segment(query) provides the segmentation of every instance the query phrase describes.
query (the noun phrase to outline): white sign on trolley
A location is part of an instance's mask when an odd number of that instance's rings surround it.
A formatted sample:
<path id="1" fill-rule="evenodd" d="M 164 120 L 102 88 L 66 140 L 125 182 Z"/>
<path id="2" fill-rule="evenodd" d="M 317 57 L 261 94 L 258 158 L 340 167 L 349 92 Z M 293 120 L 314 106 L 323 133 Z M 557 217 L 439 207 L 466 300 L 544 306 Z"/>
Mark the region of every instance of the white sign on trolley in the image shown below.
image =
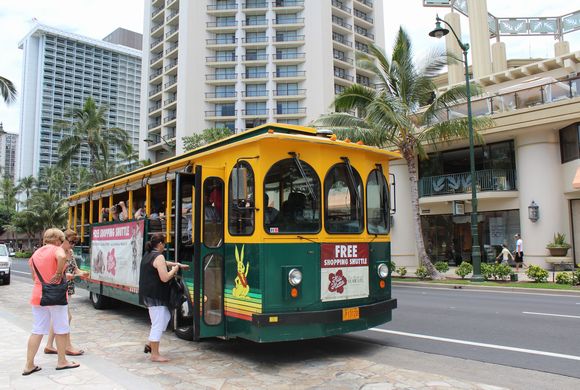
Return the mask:
<path id="1" fill-rule="evenodd" d="M 92 228 L 91 251 L 91 278 L 95 280 L 132 287 L 138 287 L 140 267 L 143 249 L 144 225 L 144 220 L 109 225 L 97 226 Z"/>
<path id="2" fill-rule="evenodd" d="M 321 251 L 321 301 L 333 301 L 363 298 L 369 296 L 369 251 L 368 244 L 355 243 L 357 244 L 322 244 Z"/>

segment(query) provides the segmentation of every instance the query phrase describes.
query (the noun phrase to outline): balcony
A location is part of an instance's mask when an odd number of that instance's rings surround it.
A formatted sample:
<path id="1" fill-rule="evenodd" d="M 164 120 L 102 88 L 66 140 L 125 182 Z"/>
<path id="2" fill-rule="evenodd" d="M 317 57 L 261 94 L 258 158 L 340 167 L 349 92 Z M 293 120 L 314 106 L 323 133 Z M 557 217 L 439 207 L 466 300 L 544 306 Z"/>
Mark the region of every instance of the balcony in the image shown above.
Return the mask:
<path id="1" fill-rule="evenodd" d="M 283 27 L 287 28 L 292 27 L 300 28 L 304 26 L 305 20 L 305 18 L 275 18 L 277 19 L 272 19 L 272 23 L 277 27 Z"/>
<path id="2" fill-rule="evenodd" d="M 354 78 L 353 76 L 348 74 L 349 73 L 336 72 L 335 71 L 334 76 L 340 79 L 345 80 L 350 82 L 354 82 Z"/>
<path id="3" fill-rule="evenodd" d="M 160 109 L 161 109 L 162 106 L 159 100 L 156 104 L 150 107 L 149 108 L 148 110 L 149 114 L 150 114 Z"/>
<path id="4" fill-rule="evenodd" d="M 206 92 L 205 95 L 206 100 L 217 101 L 229 101 L 234 100 L 237 96 L 237 92 L 235 91 L 222 91 L 218 92 Z"/>
<path id="5" fill-rule="evenodd" d="M 260 116 L 265 117 L 263 116 L 268 116 L 268 109 L 266 108 L 252 108 L 248 109 L 242 110 L 242 116 Z"/>
<path id="6" fill-rule="evenodd" d="M 178 43 L 176 42 L 168 46 L 166 50 L 165 49 L 165 54 L 168 55 L 173 52 L 178 48 Z"/>
<path id="7" fill-rule="evenodd" d="M 359 21 L 365 21 L 363 22 L 369 25 L 372 26 L 374 22 L 373 18 L 372 18 L 365 13 L 357 10 L 356 8 L 354 11 L 354 15 L 356 19 L 357 17 Z"/>
<path id="8" fill-rule="evenodd" d="M 352 9 L 346 6 L 345 6 L 343 2 L 338 0 L 332 0 L 332 6 L 341 11 L 344 13 L 348 14 L 350 16 Z"/>
<path id="9" fill-rule="evenodd" d="M 165 36 L 168 40 L 170 37 L 178 32 L 178 27 L 176 26 L 169 26 L 165 34 Z"/>
<path id="10" fill-rule="evenodd" d="M 235 73 L 227 73 L 223 74 L 206 74 L 206 81 L 227 81 L 236 80 L 237 78 L 237 74 Z"/>
<path id="11" fill-rule="evenodd" d="M 209 46 L 230 47 L 234 47 L 237 43 L 237 38 L 233 37 L 229 38 L 222 38 L 206 39 L 206 44 L 209 48 Z"/>
<path id="12" fill-rule="evenodd" d="M 169 79 L 164 85 L 165 90 L 174 89 L 173 86 L 176 86 L 177 82 L 177 77 L 173 77 L 175 78 Z"/>
<path id="13" fill-rule="evenodd" d="M 292 52 L 284 53 L 286 52 L 282 52 L 274 54 L 273 55 L 273 59 L 274 63 L 295 64 L 304 62 L 305 57 L 305 53 L 296 53 Z"/>
<path id="14" fill-rule="evenodd" d="M 471 175 L 469 171 L 462 173 L 438 176 L 424 177 L 420 178 L 418 183 L 419 191 L 419 197 L 425 197 L 455 194 L 464 194 L 471 193 Z M 494 169 L 476 171 L 477 189 L 478 192 L 494 191 L 517 191 L 516 174 L 516 170 Z"/>
<path id="15" fill-rule="evenodd" d="M 333 38 L 332 36 L 333 41 L 341 45 L 345 46 L 349 48 L 352 48 L 353 44 L 351 41 L 349 41 L 343 37 L 333 34 Z"/>
<path id="16" fill-rule="evenodd" d="M 208 30 L 227 30 L 229 31 L 237 29 L 237 24 L 238 24 L 237 20 L 225 20 L 227 21 L 222 21 L 218 22 L 216 21 L 212 22 L 208 22 L 207 21 L 206 26 Z"/>
<path id="17" fill-rule="evenodd" d="M 352 30 L 352 25 L 348 23 L 347 23 L 341 18 L 339 18 L 333 15 L 332 17 L 332 21 L 334 25 L 346 30 L 348 30 L 349 34 Z"/>
<path id="18" fill-rule="evenodd" d="M 250 72 L 242 73 L 242 79 L 249 81 L 264 81 L 268 79 L 268 72 L 264 71 L 259 71 L 261 72 Z"/>
<path id="19" fill-rule="evenodd" d="M 293 100 L 298 100 L 302 99 L 306 97 L 306 89 L 280 89 L 274 91 L 274 99 Z"/>
<path id="20" fill-rule="evenodd" d="M 169 98 L 164 100 L 163 102 L 167 109 L 168 108 L 176 102 L 176 96 L 173 96 Z"/>
<path id="21" fill-rule="evenodd" d="M 212 110 L 206 111 L 204 112 L 206 120 L 207 119 L 213 118 L 226 119 L 235 119 L 237 115 L 237 110 L 232 110 L 226 109 L 228 110 Z"/>
<path id="22" fill-rule="evenodd" d="M 161 121 L 158 121 L 148 124 L 148 130 L 151 130 L 157 127 L 161 126 Z"/>
<path id="23" fill-rule="evenodd" d="M 267 100 L 269 95 L 269 91 L 267 90 L 251 90 L 247 91 L 242 91 L 242 96 L 243 100 Z"/>
<path id="24" fill-rule="evenodd" d="M 149 91 L 148 95 L 151 97 L 161 92 L 162 91 L 162 87 L 161 85 L 157 85 L 157 86 Z"/>
<path id="25" fill-rule="evenodd" d="M 153 49 L 153 48 L 161 43 L 162 43 L 163 39 L 162 38 L 158 38 L 154 40 L 153 40 L 150 45 L 150 48 Z"/>
<path id="26" fill-rule="evenodd" d="M 176 119 L 176 113 L 171 113 L 163 118 L 163 123 L 166 124 Z"/>
<path id="27" fill-rule="evenodd" d="M 265 36 L 256 36 L 254 37 L 250 37 L 242 38 L 242 45 L 247 48 L 259 48 L 267 46 L 269 41 L 269 37 Z"/>
<path id="28" fill-rule="evenodd" d="M 220 3 L 216 4 L 213 4 L 207 5 L 207 11 L 211 13 L 220 12 L 228 12 L 237 11 L 238 7 L 238 3 Z"/>
<path id="29" fill-rule="evenodd" d="M 272 2 L 272 6 L 274 9 L 281 8 L 304 8 L 304 0 L 275 0 L 277 1 Z"/>
<path id="30" fill-rule="evenodd" d="M 374 34 L 373 34 L 369 32 L 365 29 L 361 28 L 360 27 L 355 25 L 355 33 L 361 36 L 362 37 L 372 41 L 374 41 L 375 37 Z"/>
<path id="31" fill-rule="evenodd" d="M 169 72 L 171 73 L 169 74 L 173 74 L 176 72 L 170 72 L 171 71 L 178 65 L 178 60 L 176 57 L 175 59 L 170 61 L 164 68 L 164 69 L 165 72 Z"/>
<path id="32" fill-rule="evenodd" d="M 172 23 L 175 21 L 171 20 L 179 16 L 179 11 L 175 10 L 174 10 L 170 12 L 169 12 L 166 17 L 165 19 L 167 23 Z"/>
<path id="33" fill-rule="evenodd" d="M 163 72 L 162 68 L 159 68 L 158 70 L 152 71 L 149 77 L 149 79 L 150 81 L 161 75 Z"/>
<path id="34" fill-rule="evenodd" d="M 233 62 L 234 63 L 237 62 L 237 56 L 233 54 L 231 55 L 226 55 L 212 56 L 206 57 L 206 63 L 210 66 L 219 66 L 220 64 L 226 66 L 231 66 Z"/>
<path id="35" fill-rule="evenodd" d="M 268 54 L 264 53 L 259 53 L 261 54 L 247 54 L 242 56 L 242 61 L 245 62 L 267 62 L 268 58 Z"/>
<path id="36" fill-rule="evenodd" d="M 242 25 L 245 30 L 264 30 L 267 28 L 268 24 L 268 20 L 266 19 L 248 19 L 242 21 Z"/>
<path id="37" fill-rule="evenodd" d="M 245 10 L 259 10 L 264 11 L 268 9 L 268 2 L 266 1 L 248 1 L 243 4 L 244 11 Z"/>
<path id="38" fill-rule="evenodd" d="M 355 5 L 359 5 L 367 8 L 368 11 L 370 11 L 373 9 L 374 5 L 372 1 L 368 0 L 355 0 Z"/>
<path id="39" fill-rule="evenodd" d="M 352 65 L 354 64 L 354 60 L 353 59 L 348 57 L 345 55 L 334 53 L 333 56 L 334 59 L 350 65 Z"/>
<path id="40" fill-rule="evenodd" d="M 297 117 L 297 116 L 301 117 L 306 115 L 306 107 L 278 107 L 274 109 L 274 114 L 277 118 L 282 116 L 287 117 Z"/>

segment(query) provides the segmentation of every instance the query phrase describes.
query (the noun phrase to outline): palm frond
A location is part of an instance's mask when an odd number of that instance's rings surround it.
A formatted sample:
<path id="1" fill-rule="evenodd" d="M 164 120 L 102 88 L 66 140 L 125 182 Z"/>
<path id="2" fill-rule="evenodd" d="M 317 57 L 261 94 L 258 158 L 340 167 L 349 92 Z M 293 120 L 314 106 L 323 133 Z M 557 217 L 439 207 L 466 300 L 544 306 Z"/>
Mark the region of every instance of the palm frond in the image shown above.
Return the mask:
<path id="1" fill-rule="evenodd" d="M 0 76 L 0 94 L 5 102 L 6 103 L 8 104 L 14 102 L 16 98 L 16 88 L 12 82 L 8 79 L 4 77 Z"/>

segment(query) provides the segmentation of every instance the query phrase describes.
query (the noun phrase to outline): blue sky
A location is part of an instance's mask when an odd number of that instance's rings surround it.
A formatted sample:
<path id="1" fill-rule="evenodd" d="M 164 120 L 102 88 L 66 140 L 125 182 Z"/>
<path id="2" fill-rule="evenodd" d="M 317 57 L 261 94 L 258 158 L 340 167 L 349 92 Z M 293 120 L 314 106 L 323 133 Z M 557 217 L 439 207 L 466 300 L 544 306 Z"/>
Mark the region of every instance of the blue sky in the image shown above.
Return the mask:
<path id="1" fill-rule="evenodd" d="M 2 29 L 0 75 L 7 77 L 20 89 L 22 76 L 21 69 L 23 55 L 17 44 L 31 30 L 33 17 L 43 24 L 93 38 L 101 39 L 118 27 L 122 27 L 142 33 L 144 0 L 2 0 L 0 11 L 0 25 Z M 442 17 L 448 9 L 434 8 L 424 8 L 421 0 L 383 0 L 385 5 L 385 14 L 389 16 L 385 23 L 386 44 L 388 52 L 400 24 L 410 33 L 418 56 L 443 42 L 430 38 L 426 35 L 434 26 L 434 18 L 438 12 Z M 580 9 L 580 3 L 568 0 L 488 0 L 488 11 L 498 17 L 560 16 Z M 501 38 L 507 45 L 508 58 L 535 58 L 553 55 L 554 39 L 549 37 L 519 38 Z M 18 133 L 20 105 L 18 100 L 9 106 L 0 101 L 0 119 L 6 131 Z M 580 50 L 580 31 L 567 35 L 572 50 Z M 466 18 L 462 18 L 463 39 L 469 41 L 469 30 Z M 329 0 L 305 0 L 309 1 L 331 1 Z"/>

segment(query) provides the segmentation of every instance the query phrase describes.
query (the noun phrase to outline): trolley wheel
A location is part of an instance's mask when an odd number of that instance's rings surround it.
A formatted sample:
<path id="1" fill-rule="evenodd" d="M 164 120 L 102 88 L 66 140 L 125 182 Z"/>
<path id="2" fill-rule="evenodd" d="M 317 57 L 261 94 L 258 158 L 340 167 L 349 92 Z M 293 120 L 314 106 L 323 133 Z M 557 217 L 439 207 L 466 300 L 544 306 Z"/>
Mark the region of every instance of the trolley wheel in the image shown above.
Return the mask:
<path id="1" fill-rule="evenodd" d="M 194 340 L 193 339 L 193 327 L 194 326 L 190 325 L 188 326 L 184 326 L 178 327 L 175 329 L 175 333 L 178 338 L 190 341 Z"/>
<path id="2" fill-rule="evenodd" d="M 10 274 L 3 280 L 3 284 L 5 285 L 9 285 L 10 283 Z"/>
<path id="3" fill-rule="evenodd" d="M 109 307 L 111 302 L 111 299 L 98 293 L 90 292 L 90 293 L 89 297 L 95 309 L 100 310 L 105 309 Z"/>

